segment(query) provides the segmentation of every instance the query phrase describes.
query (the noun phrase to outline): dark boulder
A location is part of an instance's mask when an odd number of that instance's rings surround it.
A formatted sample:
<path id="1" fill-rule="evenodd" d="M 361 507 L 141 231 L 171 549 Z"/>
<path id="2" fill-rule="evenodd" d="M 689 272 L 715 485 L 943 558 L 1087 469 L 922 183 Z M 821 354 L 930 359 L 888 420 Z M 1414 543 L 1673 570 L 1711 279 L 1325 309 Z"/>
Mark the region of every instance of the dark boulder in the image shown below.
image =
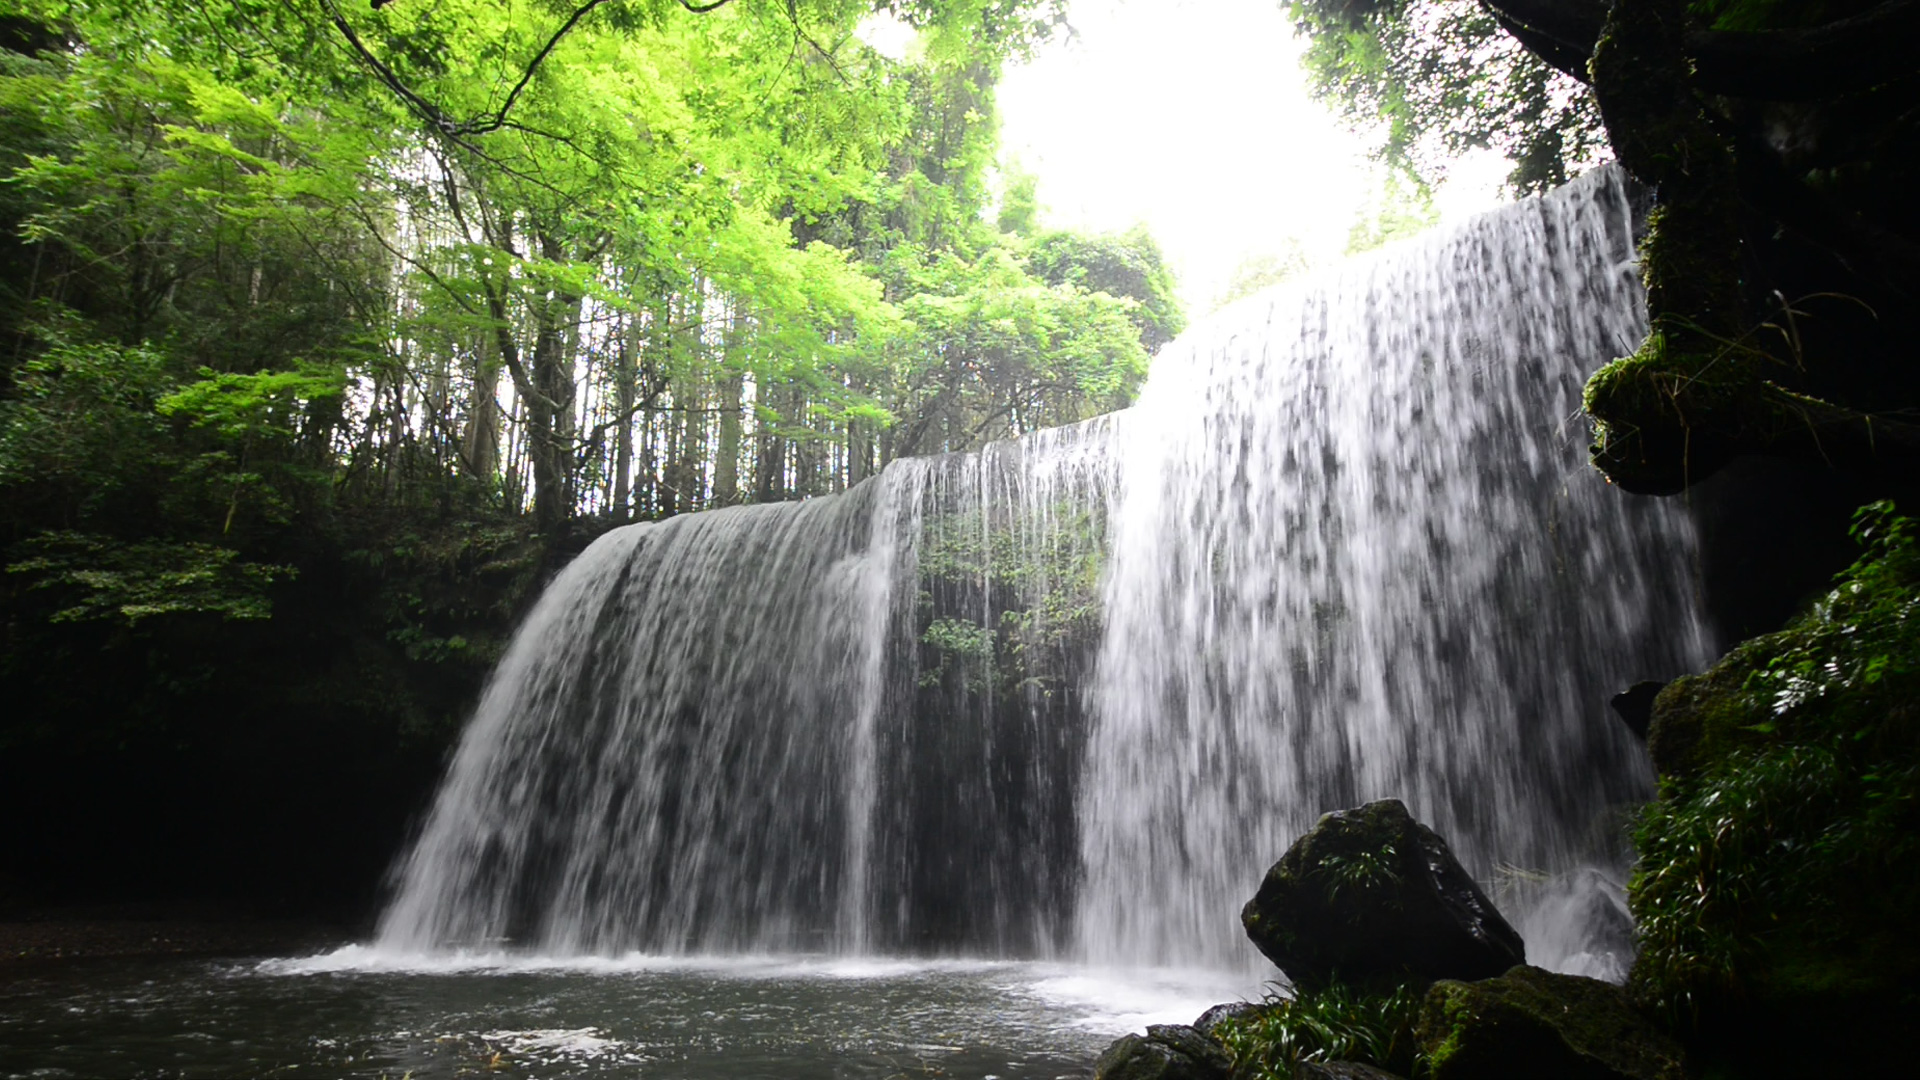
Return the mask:
<path id="1" fill-rule="evenodd" d="M 1555 974 L 1522 965 L 1500 977 L 1477 982 L 1442 981 L 1435 984 L 1424 999 L 1415 1032 L 1435 1080 L 1533 1080 L 1544 1076 L 1565 1080 L 1684 1080 L 1681 1048 L 1634 1008 L 1623 990 L 1609 983 L 1578 976 Z"/>
<path id="2" fill-rule="evenodd" d="M 1451 854 L 1442 838 L 1415 820 L 1400 801 L 1389 799 L 1326 815 L 1269 870 L 1256 895 L 1243 907 L 1242 922 L 1252 942 L 1299 986 L 1313 988 L 1336 981 L 1363 986 L 1452 978 L 1491 978 L 1524 961 L 1524 943 Z"/>
<path id="3" fill-rule="evenodd" d="M 1668 684 L 1664 681 L 1641 681 L 1610 698 L 1610 705 L 1632 734 L 1643 743 L 1647 740 L 1652 716 L 1654 702 L 1660 691 Z"/>
<path id="4" fill-rule="evenodd" d="M 1214 1035 L 1215 1028 L 1224 1021 L 1257 1017 L 1263 1011 L 1261 1006 L 1251 1002 L 1241 1001 L 1215 1005 L 1207 1009 L 1192 1025 L 1194 1029 L 1210 1037 Z"/>
<path id="5" fill-rule="evenodd" d="M 1293 1074 L 1293 1080 L 1403 1080 L 1398 1075 L 1367 1064 L 1344 1061 L 1304 1061 L 1296 1064 Z"/>
<path id="6" fill-rule="evenodd" d="M 1233 1061 L 1220 1044 L 1194 1028 L 1181 1025 L 1150 1025 L 1145 1036 L 1129 1034 L 1112 1043 L 1095 1062 L 1094 1080 L 1228 1080 Z"/>

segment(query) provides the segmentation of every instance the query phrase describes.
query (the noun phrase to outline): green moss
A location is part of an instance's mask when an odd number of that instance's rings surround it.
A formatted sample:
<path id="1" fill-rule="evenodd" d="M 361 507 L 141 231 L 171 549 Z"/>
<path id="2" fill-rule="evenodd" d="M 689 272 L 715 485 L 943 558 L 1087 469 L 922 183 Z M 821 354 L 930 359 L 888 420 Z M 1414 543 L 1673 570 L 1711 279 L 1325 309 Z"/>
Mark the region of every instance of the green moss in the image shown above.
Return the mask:
<path id="1" fill-rule="evenodd" d="M 1436 982 L 1424 1000 L 1414 1032 L 1435 1080 L 1462 1080 L 1529 1075 L 1575 1078 L 1635 1078 L 1680 1080 L 1682 1049 L 1636 1010 L 1620 989 L 1598 980 L 1552 973 L 1519 965 L 1500 977 L 1476 982 Z"/>
<path id="2" fill-rule="evenodd" d="M 1663 494 L 1681 491 L 1694 479 L 1708 475 L 1724 461 L 1726 445 L 1725 431 L 1738 428 L 1744 393 L 1753 384 L 1744 366 L 1725 354 L 1709 355 L 1673 347 L 1675 336 L 1657 326 L 1635 354 L 1611 362 L 1591 376 L 1583 392 L 1583 405 L 1593 425 L 1594 442 L 1590 449 L 1594 464 L 1616 482 L 1636 492 Z"/>
<path id="3" fill-rule="evenodd" d="M 1746 1015 L 1819 1016 L 1837 1023 L 1912 1008 L 1920 980 L 1920 942 L 1910 929 L 1920 921 L 1920 558 L 1911 523 L 1880 502 L 1861 511 L 1855 529 L 1868 550 L 1819 604 L 1783 631 L 1742 644 L 1706 674 L 1679 681 L 1656 700 L 1651 742 L 1663 776 L 1661 797 L 1644 812 L 1635 831 L 1641 859 L 1630 892 L 1642 950 L 1632 976 L 1636 992 L 1681 1020 L 1710 1023 Z"/>

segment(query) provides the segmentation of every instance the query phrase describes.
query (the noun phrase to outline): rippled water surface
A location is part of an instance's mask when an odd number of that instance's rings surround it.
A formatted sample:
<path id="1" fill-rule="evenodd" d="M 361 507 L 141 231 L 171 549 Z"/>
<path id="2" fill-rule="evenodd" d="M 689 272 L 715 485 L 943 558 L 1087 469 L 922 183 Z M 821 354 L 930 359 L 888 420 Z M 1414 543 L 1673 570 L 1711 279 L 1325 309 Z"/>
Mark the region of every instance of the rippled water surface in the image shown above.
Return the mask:
<path id="1" fill-rule="evenodd" d="M 1112 1037 L 1150 1022 L 1186 1022 L 1211 1003 L 1257 993 L 1258 989 L 1202 975 L 1103 971 L 1045 964 L 801 959 L 524 961 L 499 959 L 410 962 L 351 949 L 316 958 L 245 963 L 171 960 L 75 961 L 0 978 L 0 1075 L 12 1077 L 514 1077 L 782 1078 L 1040 1078 L 1088 1076 L 1093 1057 Z"/>

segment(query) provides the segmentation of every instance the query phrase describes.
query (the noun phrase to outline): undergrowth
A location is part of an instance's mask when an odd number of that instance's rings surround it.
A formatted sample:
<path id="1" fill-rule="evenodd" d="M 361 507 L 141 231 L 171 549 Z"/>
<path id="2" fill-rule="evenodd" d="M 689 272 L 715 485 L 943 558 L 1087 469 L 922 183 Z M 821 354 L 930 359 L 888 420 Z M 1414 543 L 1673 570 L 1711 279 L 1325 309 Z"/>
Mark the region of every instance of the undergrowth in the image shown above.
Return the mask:
<path id="1" fill-rule="evenodd" d="M 1920 610 L 1920 551 L 1915 524 L 1881 501 L 1858 512 L 1853 533 L 1866 550 L 1816 606 L 1782 631 L 1740 646 L 1711 671 L 1669 687 L 1656 711 L 1655 756 L 1667 745 L 1661 797 L 1646 809 L 1635 828 L 1640 863 L 1630 892 L 1642 950 L 1632 978 L 1637 993 L 1679 1019 L 1758 1005 L 1790 1010 L 1810 1001 L 1838 1009 L 1847 1001 L 1890 1007 L 1913 996 L 1920 952 L 1911 928 L 1920 917 Z"/>
<path id="2" fill-rule="evenodd" d="M 1401 986 L 1386 994 L 1370 994 L 1335 983 L 1315 991 L 1299 991 L 1294 997 L 1271 995 L 1256 1012 L 1222 1021 L 1212 1032 L 1233 1056 L 1235 1080 L 1292 1080 L 1296 1064 L 1305 1061 L 1350 1061 L 1372 1065 L 1403 1076 L 1425 1076 L 1424 1057 L 1417 1051 L 1412 1029 L 1423 997 L 1416 987 Z"/>

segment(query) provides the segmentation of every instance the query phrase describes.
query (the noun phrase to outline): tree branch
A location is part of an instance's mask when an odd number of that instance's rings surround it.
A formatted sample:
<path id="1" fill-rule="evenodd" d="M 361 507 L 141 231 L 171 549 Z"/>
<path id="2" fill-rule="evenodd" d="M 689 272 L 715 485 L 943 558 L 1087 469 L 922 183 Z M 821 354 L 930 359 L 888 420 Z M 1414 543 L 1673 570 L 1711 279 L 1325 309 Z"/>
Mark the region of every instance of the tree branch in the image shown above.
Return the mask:
<path id="1" fill-rule="evenodd" d="M 454 120 L 441 108 L 408 87 L 400 77 L 368 48 L 332 0 L 319 0 L 328 19 L 347 41 L 361 62 L 412 109 L 438 131 L 455 138 L 487 134 L 507 126 L 507 116 L 540 67 L 568 34 L 586 17 L 609 0 L 588 0 L 575 9 L 525 66 L 520 77 L 498 108 L 466 120 Z M 713 0 L 705 4 L 679 0 L 685 11 L 705 15 L 729 4 L 733 0 Z M 798 31 L 797 15 L 792 14 L 793 4 L 789 3 L 790 14 Z"/>

